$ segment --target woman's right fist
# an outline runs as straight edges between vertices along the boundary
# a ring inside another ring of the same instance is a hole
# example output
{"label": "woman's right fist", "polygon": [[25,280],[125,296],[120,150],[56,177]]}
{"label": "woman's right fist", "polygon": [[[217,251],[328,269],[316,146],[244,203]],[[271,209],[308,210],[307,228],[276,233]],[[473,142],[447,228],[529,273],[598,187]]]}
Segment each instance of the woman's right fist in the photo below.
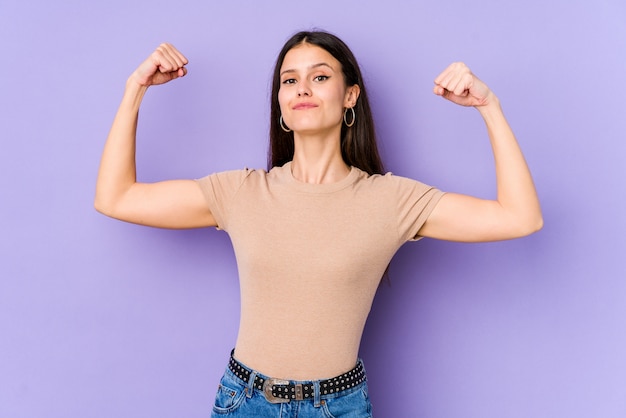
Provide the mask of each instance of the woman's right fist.
{"label": "woman's right fist", "polygon": [[181,53],[171,44],[163,43],[135,70],[131,77],[136,82],[140,85],[146,87],[165,83],[177,78],[182,77],[188,72],[185,66],[188,62],[185,56]]}

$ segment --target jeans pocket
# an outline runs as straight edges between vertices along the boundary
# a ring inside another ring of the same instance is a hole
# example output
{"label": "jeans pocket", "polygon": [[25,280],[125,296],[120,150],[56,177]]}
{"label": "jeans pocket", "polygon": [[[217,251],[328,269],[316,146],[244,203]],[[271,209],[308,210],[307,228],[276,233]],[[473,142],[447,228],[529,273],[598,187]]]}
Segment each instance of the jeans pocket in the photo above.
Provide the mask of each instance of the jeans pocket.
{"label": "jeans pocket", "polygon": [[361,387],[351,392],[341,396],[324,400],[323,402],[322,409],[327,418],[371,418],[372,409],[367,390],[367,386],[364,382]]}
{"label": "jeans pocket", "polygon": [[230,379],[225,374],[221,380],[217,390],[213,407],[213,412],[217,414],[227,414],[233,412],[239,408],[244,401],[246,388],[239,383]]}

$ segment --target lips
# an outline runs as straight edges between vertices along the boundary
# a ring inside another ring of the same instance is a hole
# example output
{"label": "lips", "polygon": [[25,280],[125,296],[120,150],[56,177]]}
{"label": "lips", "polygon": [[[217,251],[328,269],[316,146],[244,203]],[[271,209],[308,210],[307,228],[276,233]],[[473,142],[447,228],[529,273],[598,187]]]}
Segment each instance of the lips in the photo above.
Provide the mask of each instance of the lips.
{"label": "lips", "polygon": [[299,103],[294,106],[293,107],[294,110],[304,110],[313,108],[318,107],[317,105],[313,103],[309,103],[303,102],[304,103]]}

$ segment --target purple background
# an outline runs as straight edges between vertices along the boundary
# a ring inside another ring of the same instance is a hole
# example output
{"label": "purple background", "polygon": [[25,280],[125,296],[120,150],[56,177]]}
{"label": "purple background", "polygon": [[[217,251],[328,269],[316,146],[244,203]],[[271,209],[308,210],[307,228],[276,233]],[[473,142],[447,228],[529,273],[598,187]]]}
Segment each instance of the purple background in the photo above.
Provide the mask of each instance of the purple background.
{"label": "purple background", "polygon": [[453,106],[431,94],[432,80],[450,61],[463,60],[496,91],[525,151],[541,196],[546,226],[540,233],[517,241],[471,245],[425,240],[403,246],[391,265],[391,285],[381,286],[366,328],[361,353],[366,362],[375,411],[379,417],[479,418],[490,417],[624,417],[626,413],[626,269],[625,258],[626,8],[624,1],[421,1],[198,1],[0,1],[0,230],[0,417],[208,417],[216,385],[236,336],[239,305],[235,261],[227,234],[214,230],[166,231],[125,224],[96,214],[92,205],[99,156],[128,74],[162,41],[174,42],[190,59],[188,78],[149,91],[140,119],[138,165],[141,180],[200,177],[216,170],[265,166],[269,86],[273,62],[284,41],[296,30],[320,27],[337,33],[354,49],[368,81],[384,157],[389,170],[450,190],[491,198],[494,193],[493,161],[478,112]]}

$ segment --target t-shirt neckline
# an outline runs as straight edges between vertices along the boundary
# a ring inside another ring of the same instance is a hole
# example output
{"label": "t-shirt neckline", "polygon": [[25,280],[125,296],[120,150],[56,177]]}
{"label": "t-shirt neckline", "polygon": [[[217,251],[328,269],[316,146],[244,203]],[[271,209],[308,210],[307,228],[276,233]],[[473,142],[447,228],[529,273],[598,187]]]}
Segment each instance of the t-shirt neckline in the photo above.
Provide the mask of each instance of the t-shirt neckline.
{"label": "t-shirt neckline", "polygon": [[294,177],[291,168],[292,163],[291,161],[282,166],[283,174],[287,181],[289,186],[299,191],[310,193],[332,193],[343,189],[349,186],[355,182],[359,174],[359,170],[351,165],[350,170],[347,176],[336,182],[330,183],[322,183],[320,184],[308,183],[300,181]]}

